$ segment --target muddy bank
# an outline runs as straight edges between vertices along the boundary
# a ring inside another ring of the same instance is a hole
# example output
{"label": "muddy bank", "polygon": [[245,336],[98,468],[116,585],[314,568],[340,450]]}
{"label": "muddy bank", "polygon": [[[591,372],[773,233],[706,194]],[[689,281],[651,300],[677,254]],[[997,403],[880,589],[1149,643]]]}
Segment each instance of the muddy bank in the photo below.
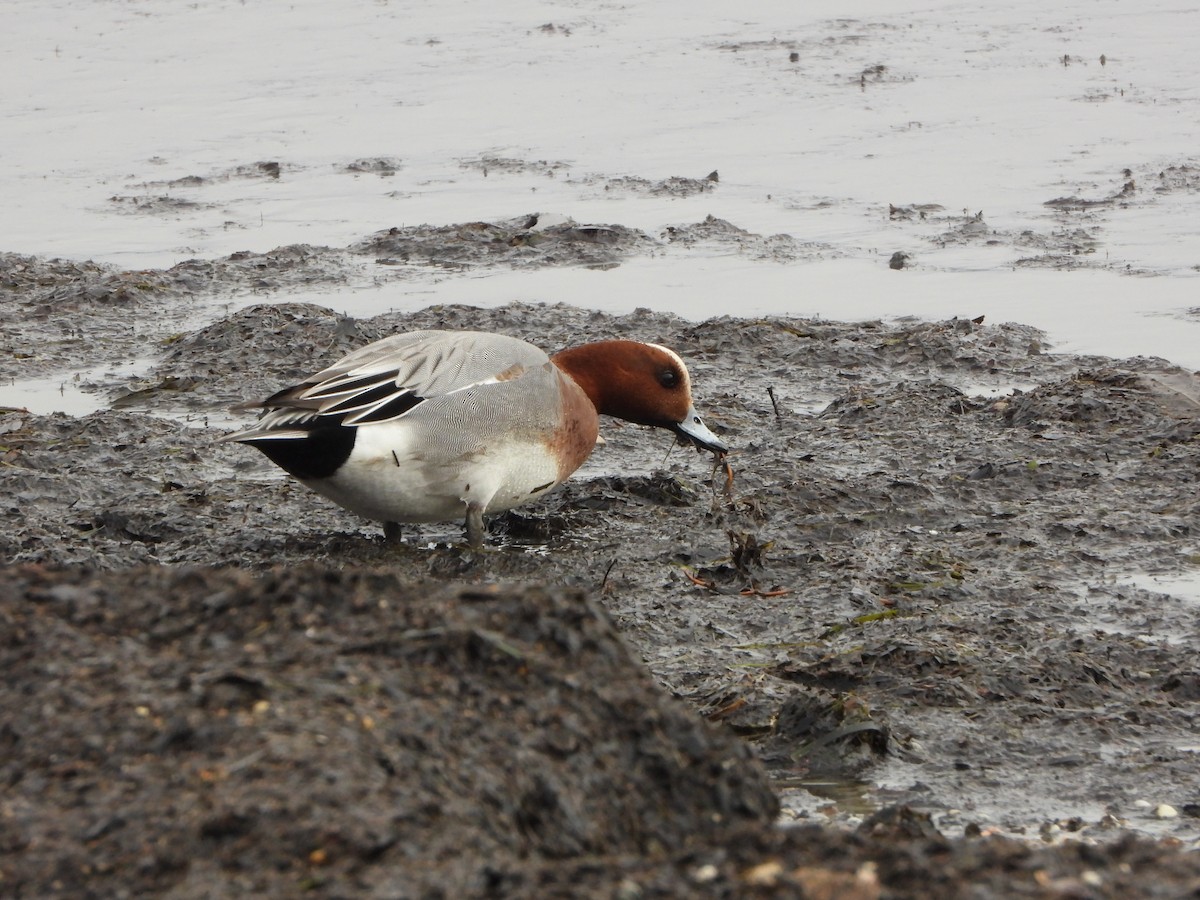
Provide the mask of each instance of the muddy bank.
{"label": "muddy bank", "polygon": [[893,808],[874,815],[853,833],[817,826],[775,829],[777,800],[747,745],[664,694],[630,654],[604,610],[581,591],[415,584],[382,569],[345,571],[303,565],[257,577],[241,571],[155,567],[99,575],[10,568],[0,589],[1,657],[10,688],[0,699],[5,793],[0,828],[0,869],[7,896],[389,896],[694,896],[939,897],[974,896],[1177,896],[1200,885],[1200,864],[1144,839],[1044,849],[1000,837],[948,841],[922,813]]}
{"label": "muddy bank", "polygon": [[473,588],[449,590],[431,583],[409,585],[392,573],[301,567],[258,578],[239,572],[154,567],[98,577],[10,568],[3,589],[3,665],[9,685],[2,702],[5,794],[1,843],[6,896],[115,896],[169,891],[175,896],[286,895],[315,890],[345,896],[482,895],[536,889],[537,869],[577,857],[660,857],[713,846],[723,835],[772,822],[779,803],[746,745],[663,695],[634,661],[603,610],[579,590]]}
{"label": "muddy bank", "polygon": [[[572,766],[602,766],[593,736],[569,745],[558,785],[574,820],[549,830],[606,861],[594,866],[569,849],[496,844],[495,858],[514,862],[512,892],[545,895],[577,881],[607,896],[628,877],[644,894],[740,890],[751,874],[786,894],[806,866],[830,867],[881,895],[914,896],[935,883],[940,896],[1002,895],[1010,877],[1030,893],[1122,896],[1156,872],[1165,890],[1194,890],[1200,864],[1186,851],[1197,839],[1196,725],[1200,690],[1195,604],[1152,580],[1192,572],[1197,558],[1197,377],[1158,359],[1114,360],[1047,353],[1041,334],[973,307],[945,323],[718,319],[697,323],[645,310],[619,317],[565,306],[439,307],[354,320],[319,306],[281,302],[245,307],[161,341],[135,376],[97,382],[92,389],[105,408],[87,416],[0,413],[0,490],[6,521],[0,544],[12,584],[2,611],[18,637],[5,671],[56,672],[58,699],[44,703],[43,747],[29,724],[4,739],[25,756],[5,782],[32,795],[51,777],[37,765],[56,742],[71,747],[51,775],[69,780],[97,753],[140,768],[146,813],[122,812],[129,799],[91,770],[86,824],[31,801],[17,810],[0,871],[38,885],[56,858],[72,871],[95,841],[134,842],[186,787],[149,758],[172,720],[202,734],[221,707],[248,730],[167,748],[199,772],[212,754],[234,763],[282,740],[253,710],[260,701],[289,711],[344,670],[381,679],[395,658],[345,661],[334,648],[361,641],[363,585],[395,584],[394,628],[428,632],[465,585],[518,624],[530,616],[559,641],[600,628],[606,649],[590,681],[629,691],[634,707],[678,713],[655,753],[669,766],[627,790],[652,802],[609,814],[587,799],[614,787]],[[261,397],[366,342],[402,329],[479,328],[513,333],[552,350],[595,338],[625,336],[670,344],[687,359],[705,421],[734,448],[732,487],[712,471],[710,458],[672,448],[663,433],[606,423],[604,444],[569,484],[540,503],[494,520],[487,552],[464,551],[457,523],[406,528],[404,545],[384,546],[378,531],[285,479],[251,449],[217,443],[221,429],[204,425],[236,401]],[[402,838],[382,851],[330,801],[298,816],[237,818],[225,840],[250,854],[273,852],[270,891],[327,865],[331,895],[351,884],[393,892]],[[512,715],[533,724],[537,702],[486,665],[551,652],[535,636],[508,633],[501,644],[443,652],[463,687],[420,721],[489,718],[491,690],[536,705]],[[706,783],[679,813],[694,822],[719,812],[723,823],[690,839],[692,825],[651,840],[665,789],[695,775],[691,752],[735,760],[737,791]],[[510,762],[514,743],[548,734],[489,721],[432,753],[456,777]],[[306,792],[329,751],[291,732],[275,769],[252,760],[259,789],[279,799]],[[205,876],[177,850],[213,839],[178,807],[179,836],[155,890]],[[365,757],[339,774],[346,797],[416,788]],[[3,295],[13,335],[45,334],[20,290]],[[320,817],[332,816],[349,855],[309,858]],[[135,727],[110,710],[136,684],[176,705],[160,716],[153,703],[131,700]],[[4,700],[19,716],[36,707],[20,691],[52,689],[35,675],[8,681]],[[81,316],[71,326],[101,355],[111,349],[106,317]],[[678,707],[663,699],[588,604],[597,603]],[[321,713],[331,718],[375,701],[340,683]],[[464,828],[477,783],[428,801],[465,811],[445,828]],[[900,803],[919,814],[896,834],[865,823]],[[759,765],[783,801],[784,832],[771,829]],[[573,712],[599,716],[581,735],[623,733],[603,703]],[[301,607],[334,639],[308,658]],[[318,596],[294,581],[313,564],[331,569]],[[232,854],[204,863],[232,884],[244,876]],[[173,616],[191,632],[159,645],[153,629]],[[398,725],[390,754],[407,759],[414,743]],[[401,698],[443,670],[409,672]],[[159,307],[131,305],[127,320],[148,323]],[[551,664],[562,674],[579,662],[569,648]],[[226,700],[205,701],[208,682],[225,684]],[[257,846],[274,826],[284,851]],[[71,270],[52,288],[76,297]],[[490,586],[546,584],[528,595]],[[282,287],[303,274],[280,261]],[[621,843],[605,820],[641,837]],[[291,649],[261,650],[273,635]]]}

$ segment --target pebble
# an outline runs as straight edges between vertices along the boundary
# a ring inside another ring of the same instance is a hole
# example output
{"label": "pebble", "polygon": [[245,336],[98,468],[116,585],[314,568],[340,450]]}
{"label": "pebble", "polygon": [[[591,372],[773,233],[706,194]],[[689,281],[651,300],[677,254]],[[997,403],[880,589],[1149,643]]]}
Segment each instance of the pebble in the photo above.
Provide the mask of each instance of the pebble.
{"label": "pebble", "polygon": [[1177,818],[1179,814],[1178,810],[1169,804],[1161,804],[1154,808],[1154,817],[1161,819],[1170,819]]}
{"label": "pebble", "polygon": [[774,859],[757,865],[744,872],[742,878],[745,883],[752,886],[767,887],[774,887],[785,870],[782,865]]}

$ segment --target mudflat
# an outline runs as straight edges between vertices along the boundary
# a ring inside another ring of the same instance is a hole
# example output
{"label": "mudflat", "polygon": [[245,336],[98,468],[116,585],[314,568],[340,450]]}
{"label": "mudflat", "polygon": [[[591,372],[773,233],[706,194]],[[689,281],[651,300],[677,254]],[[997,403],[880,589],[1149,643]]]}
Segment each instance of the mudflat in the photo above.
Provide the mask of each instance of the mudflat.
{"label": "mudflat", "polygon": [[[289,285],[339,278],[340,250],[286,248],[146,273],[4,255],[2,374],[44,377],[86,363],[146,357],[142,372],[88,383],[98,409],[80,416],[0,410],[0,548],[5,566],[0,593],[0,893],[13,896],[207,896],[239,892],[275,896],[797,896],[1182,896],[1200,888],[1197,715],[1200,687],[1195,603],[1163,586],[1195,565],[1198,378],[1166,361],[1050,354],[1034,328],[985,320],[840,323],[778,317],[694,322],[644,309],[622,317],[562,305],[444,306],[354,320],[323,307],[285,302]],[[429,327],[501,330],[553,350],[596,338],[628,337],[671,345],[689,363],[698,410],[733,450],[729,475],[660,432],[606,421],[593,459],[561,491],[493,521],[487,550],[467,550],[458,524],[406,527],[401,544],[285,478],[250,448],[220,443],[234,402],[263,397],[364,343],[398,331]],[[253,281],[274,302],[240,308],[200,328],[172,329],[190,303]],[[614,232],[562,235],[595,254],[637,239]]]}

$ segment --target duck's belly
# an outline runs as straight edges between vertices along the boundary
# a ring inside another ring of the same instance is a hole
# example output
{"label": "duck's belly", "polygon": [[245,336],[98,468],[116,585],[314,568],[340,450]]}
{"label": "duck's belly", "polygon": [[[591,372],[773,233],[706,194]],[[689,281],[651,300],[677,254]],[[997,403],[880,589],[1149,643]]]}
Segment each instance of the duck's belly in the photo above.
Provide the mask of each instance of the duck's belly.
{"label": "duck's belly", "polygon": [[355,513],[374,520],[404,523],[450,521],[464,518],[468,504],[477,504],[487,513],[502,511],[536,499],[559,484],[559,467],[544,443],[515,440],[453,456],[423,453],[406,441],[401,431],[360,427],[355,446],[346,462],[329,478],[304,480],[309,487]]}

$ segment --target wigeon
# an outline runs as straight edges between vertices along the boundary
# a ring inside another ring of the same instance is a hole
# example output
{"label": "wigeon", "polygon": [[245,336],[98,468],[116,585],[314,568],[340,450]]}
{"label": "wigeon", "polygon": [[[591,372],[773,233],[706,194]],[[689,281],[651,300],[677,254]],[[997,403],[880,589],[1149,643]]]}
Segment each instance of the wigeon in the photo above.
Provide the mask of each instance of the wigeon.
{"label": "wigeon", "polygon": [[399,535],[399,523],[450,521],[465,516],[468,544],[479,548],[484,536],[483,516],[533,501],[560,485],[587,459],[597,441],[599,413],[675,432],[679,440],[723,456],[728,448],[703,422],[692,404],[689,373],[677,353],[658,345],[622,340],[589,343],[553,355],[515,337],[483,332],[419,331],[389,337],[365,346],[299,384],[242,407],[266,410],[256,425],[225,438],[253,446],[302,483],[361,516],[382,521],[389,539]]}

